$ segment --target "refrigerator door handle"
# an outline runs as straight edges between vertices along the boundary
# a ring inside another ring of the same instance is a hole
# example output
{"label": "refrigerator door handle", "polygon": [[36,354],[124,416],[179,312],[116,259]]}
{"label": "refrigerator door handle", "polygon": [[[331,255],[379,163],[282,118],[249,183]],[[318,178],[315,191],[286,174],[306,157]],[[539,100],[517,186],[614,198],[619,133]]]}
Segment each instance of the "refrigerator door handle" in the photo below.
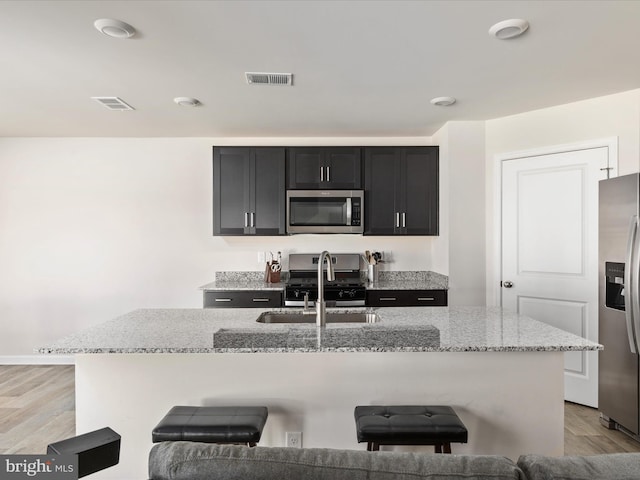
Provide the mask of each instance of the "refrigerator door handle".
{"label": "refrigerator door handle", "polygon": [[635,324],[638,320],[638,312],[640,309],[640,305],[638,297],[638,271],[640,267],[640,256],[637,251],[638,245],[638,216],[634,215],[631,219],[627,246],[624,281],[625,305],[625,316],[630,349],[632,353],[637,353],[636,329]]}
{"label": "refrigerator door handle", "polygon": [[633,321],[632,336],[635,346],[635,352],[640,352],[640,235],[638,231],[639,224],[639,220],[637,216],[635,216],[635,228],[636,232],[635,236],[633,249],[632,278],[633,289],[634,289],[632,297]]}

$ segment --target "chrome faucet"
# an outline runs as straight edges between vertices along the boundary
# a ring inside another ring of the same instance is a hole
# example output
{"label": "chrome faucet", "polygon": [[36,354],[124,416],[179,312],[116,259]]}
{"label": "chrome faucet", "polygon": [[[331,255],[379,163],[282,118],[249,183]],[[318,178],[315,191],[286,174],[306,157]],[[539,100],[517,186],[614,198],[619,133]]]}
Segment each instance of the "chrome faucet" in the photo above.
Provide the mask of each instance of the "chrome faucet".
{"label": "chrome faucet", "polygon": [[326,324],[326,304],[324,298],[324,288],[322,274],[324,261],[325,257],[327,261],[327,281],[331,281],[335,280],[335,276],[332,261],[332,257],[328,251],[323,251],[320,255],[318,261],[318,276],[317,283],[318,295],[316,303],[316,325],[323,328]]}

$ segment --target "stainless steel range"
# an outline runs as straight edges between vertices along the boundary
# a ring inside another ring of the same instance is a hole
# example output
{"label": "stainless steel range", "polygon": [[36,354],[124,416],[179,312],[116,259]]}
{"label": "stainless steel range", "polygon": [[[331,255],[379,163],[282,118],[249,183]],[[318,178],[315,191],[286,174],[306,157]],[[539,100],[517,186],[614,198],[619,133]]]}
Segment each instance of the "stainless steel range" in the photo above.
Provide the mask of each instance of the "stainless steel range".
{"label": "stainless steel range", "polygon": [[[324,281],[324,295],[327,306],[365,306],[365,299],[366,289],[360,277],[360,254],[331,254],[335,275],[335,280],[330,282]],[[309,305],[314,305],[318,295],[317,289],[318,261],[320,254],[289,254],[289,278],[285,290],[285,306],[304,306],[304,296],[308,293]]]}

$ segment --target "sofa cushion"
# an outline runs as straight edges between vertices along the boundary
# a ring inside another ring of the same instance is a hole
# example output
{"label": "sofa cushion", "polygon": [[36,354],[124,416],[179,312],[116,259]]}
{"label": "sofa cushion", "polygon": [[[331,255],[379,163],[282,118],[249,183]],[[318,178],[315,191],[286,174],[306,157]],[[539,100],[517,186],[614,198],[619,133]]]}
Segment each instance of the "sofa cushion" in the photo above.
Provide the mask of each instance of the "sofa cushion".
{"label": "sofa cushion", "polygon": [[385,452],[370,452],[359,450],[340,450],[315,448],[259,447],[252,448],[239,445],[223,445],[189,442],[164,442],[154,446],[150,452],[149,465],[149,479],[157,480],[280,480],[289,478],[311,480],[453,480],[457,479],[472,480],[524,480],[522,473],[510,459],[497,456],[478,456],[438,455],[415,453]]}
{"label": "sofa cushion", "polygon": [[538,455],[524,455],[519,458],[517,463],[529,480],[637,480],[640,476],[640,453],[621,453],[619,454],[607,454],[588,456],[578,456],[550,457]]}

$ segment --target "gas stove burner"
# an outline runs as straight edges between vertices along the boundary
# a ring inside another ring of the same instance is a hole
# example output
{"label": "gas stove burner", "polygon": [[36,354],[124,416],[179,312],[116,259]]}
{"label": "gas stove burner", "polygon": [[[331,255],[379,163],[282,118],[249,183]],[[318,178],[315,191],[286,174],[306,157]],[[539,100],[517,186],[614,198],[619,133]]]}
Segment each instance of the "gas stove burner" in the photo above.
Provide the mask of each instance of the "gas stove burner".
{"label": "gas stove burner", "polygon": [[[360,254],[337,254],[332,256],[336,280],[329,282],[323,279],[325,298],[328,306],[365,306],[366,289],[360,277]],[[308,296],[309,302],[312,306],[317,298],[318,260],[318,254],[291,254],[289,258],[290,276],[285,289],[285,306],[304,306],[304,296]]]}
{"label": "gas stove burner", "polygon": [[[327,306],[365,306],[366,290],[365,286],[335,286],[327,285],[324,289],[324,296]],[[285,306],[296,306],[301,307],[305,305],[305,295],[307,298],[309,305],[313,306],[318,296],[318,290],[315,285],[299,286],[289,285],[285,287]]]}

